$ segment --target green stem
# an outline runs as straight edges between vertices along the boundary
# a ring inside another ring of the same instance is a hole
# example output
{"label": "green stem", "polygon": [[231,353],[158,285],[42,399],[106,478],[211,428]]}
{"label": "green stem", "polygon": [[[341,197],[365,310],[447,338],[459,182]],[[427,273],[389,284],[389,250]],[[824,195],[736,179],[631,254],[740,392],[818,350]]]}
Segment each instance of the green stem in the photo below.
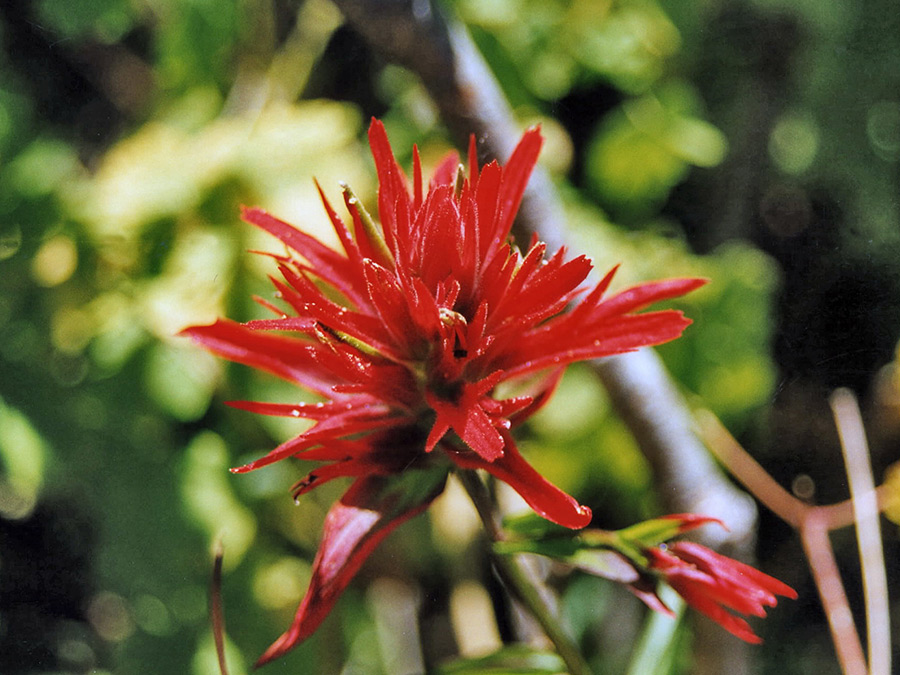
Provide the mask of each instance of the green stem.
{"label": "green stem", "polygon": [[[493,554],[493,558],[498,572],[510,591],[527,609],[537,621],[565,663],[571,675],[592,675],[590,669],[573,640],[563,627],[559,618],[553,608],[551,592],[524,562],[520,555],[501,555]],[[474,471],[458,471],[459,478],[472,500],[490,538],[494,542],[504,541],[505,537],[488,491],[481,479]]]}

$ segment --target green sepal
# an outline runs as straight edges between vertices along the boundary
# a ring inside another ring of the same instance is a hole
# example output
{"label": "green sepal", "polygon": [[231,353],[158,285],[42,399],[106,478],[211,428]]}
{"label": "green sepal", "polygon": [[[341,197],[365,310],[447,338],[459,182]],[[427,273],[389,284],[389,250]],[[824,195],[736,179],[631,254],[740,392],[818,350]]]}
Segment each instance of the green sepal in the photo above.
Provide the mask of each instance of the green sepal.
{"label": "green sepal", "polygon": [[403,512],[416,505],[429,500],[442,491],[450,470],[449,465],[440,463],[421,469],[408,469],[386,481],[379,497],[384,500],[390,500],[390,511],[395,512]]}
{"label": "green sepal", "polygon": [[527,511],[517,515],[504,517],[502,524],[504,530],[509,537],[516,540],[532,540],[545,538],[570,536],[573,532],[571,529],[552,522],[531,511]]}
{"label": "green sepal", "polygon": [[531,513],[504,519],[504,528],[509,538],[494,545],[494,551],[499,554],[532,553],[559,561],[595,575],[629,584],[637,580],[640,570],[645,569],[649,562],[644,552],[680,534],[710,522],[721,522],[713,518],[691,514],[680,514],[648,520],[617,531],[587,529],[575,533]]}
{"label": "green sepal", "polygon": [[692,514],[677,514],[644,521],[615,532],[624,541],[642,548],[652,548],[681,534],[711,522],[722,524],[718,519],[705,516],[699,516]]}
{"label": "green sepal", "polygon": [[355,209],[363,226],[366,235],[370,242],[375,248],[385,261],[393,261],[393,257],[377,224],[350,187],[345,183],[341,182],[340,185],[344,194],[348,208]]}
{"label": "green sepal", "polygon": [[639,572],[629,557],[607,546],[598,547],[586,541],[580,536],[572,536],[569,530],[569,537],[557,537],[539,540],[510,540],[494,543],[493,548],[495,553],[506,555],[521,553],[537,554],[566,564],[591,574],[622,583],[634,583],[639,577]]}

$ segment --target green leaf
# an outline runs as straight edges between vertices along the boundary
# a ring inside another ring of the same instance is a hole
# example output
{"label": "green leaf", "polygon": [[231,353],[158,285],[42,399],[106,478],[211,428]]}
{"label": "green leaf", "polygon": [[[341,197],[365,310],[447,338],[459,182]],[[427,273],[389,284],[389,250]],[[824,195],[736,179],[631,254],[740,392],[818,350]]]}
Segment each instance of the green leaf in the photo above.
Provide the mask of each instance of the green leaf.
{"label": "green leaf", "polygon": [[636,582],[640,578],[640,574],[629,558],[617,551],[605,549],[594,549],[582,548],[570,557],[567,562],[587,573],[620,583],[627,584]]}
{"label": "green leaf", "polygon": [[15,408],[9,407],[0,398],[0,516],[10,519],[24,518],[29,515],[37,502],[44,482],[46,470],[52,456],[51,451],[47,443],[27,417]]}
{"label": "green leaf", "polygon": [[665,675],[673,671],[673,666],[677,653],[677,644],[678,630],[684,613],[685,603],[677,593],[665,584],[660,584],[657,591],[661,601],[675,613],[675,619],[657,612],[649,612],[631,660],[628,675]]}
{"label": "green leaf", "polygon": [[384,500],[392,500],[390,506],[391,510],[396,513],[401,513],[432,498],[434,494],[441,491],[449,473],[449,467],[443,464],[439,464],[421,470],[409,469],[385,482],[380,498]]}
{"label": "green leaf", "polygon": [[182,459],[179,473],[182,503],[190,520],[205,532],[210,541],[221,539],[228,554],[224,558],[226,568],[231,569],[238,565],[249,549],[256,536],[257,525],[255,515],[241,503],[234,491],[234,481],[228,471],[228,453],[224,440],[217,434],[211,431],[202,431],[191,440]]}
{"label": "green leaf", "polygon": [[886,499],[884,509],[885,516],[895,524],[900,524],[900,462],[896,462],[889,467],[886,472],[884,481],[886,492]]}
{"label": "green leaf", "polygon": [[634,583],[639,577],[638,571],[631,560],[641,560],[640,551],[632,548],[611,533],[597,530],[584,532],[584,536],[574,535],[568,530],[567,535],[535,540],[511,540],[495,543],[493,549],[496,553],[506,555],[518,553],[531,553],[550,558],[569,565],[591,574],[621,583]]}
{"label": "green leaf", "polygon": [[508,516],[503,519],[503,527],[509,536],[515,539],[538,539],[555,536],[571,535],[572,530],[556,524],[532,512],[528,511],[514,516]]}
{"label": "green leaf", "polygon": [[562,659],[556,653],[534,649],[526,645],[511,645],[483,657],[459,659],[441,667],[437,671],[438,675],[552,675],[566,672],[566,668]]}
{"label": "green leaf", "polygon": [[617,531],[618,536],[629,543],[637,544],[644,547],[651,547],[673,538],[687,529],[684,520],[675,518],[658,518],[638,523],[627,528]]}

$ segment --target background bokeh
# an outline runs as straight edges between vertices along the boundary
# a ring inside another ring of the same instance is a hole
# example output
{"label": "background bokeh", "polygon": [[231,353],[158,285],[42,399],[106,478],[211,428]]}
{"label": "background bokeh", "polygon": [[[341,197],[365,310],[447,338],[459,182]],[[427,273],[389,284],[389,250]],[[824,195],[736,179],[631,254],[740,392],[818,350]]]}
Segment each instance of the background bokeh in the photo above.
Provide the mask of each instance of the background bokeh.
{"label": "background bokeh", "polygon": [[[299,392],[271,378],[216,360],[175,336],[180,328],[226,315],[241,321],[261,315],[251,296],[271,297],[271,261],[246,251],[277,247],[238,219],[239,204],[259,205],[325,237],[327,223],[311,178],[336,200],[341,179],[371,204],[375,186],[363,134],[369,117],[381,117],[404,166],[415,142],[430,166],[452,147],[435,108],[415,76],[375,55],[327,0],[5,0],[0,7],[0,673],[215,673],[215,655],[206,613],[213,541],[221,537],[225,547],[224,594],[231,673],[242,673],[287,624],[306,585],[324,513],[343,486],[325,485],[293,504],[288,489],[304,468],[283,463],[240,477],[226,472],[301,430],[297,422],[256,416],[223,406],[228,399],[296,401]],[[900,388],[895,352],[900,330],[900,13],[892,1],[672,0],[448,0],[440,8],[465,23],[524,126],[540,122],[547,139],[541,160],[562,194],[575,239],[602,270],[622,262],[621,283],[678,275],[705,275],[713,282],[679,303],[696,322],[682,339],[659,350],[691,404],[712,409],[781,483],[816,504],[847,498],[846,483],[826,398],[835,386],[851,386],[862,399],[878,481],[900,452]],[[397,673],[417,666],[391,661],[419,642],[429,669],[513,634],[514,623],[492,577],[472,510],[454,486],[428,514],[402,527],[380,548],[315,637],[267,669],[274,673]],[[660,513],[650,469],[590,372],[572,368],[553,402],[519,433],[525,453],[543,474],[593,507],[598,525],[616,528]],[[838,673],[828,633],[797,539],[785,525],[762,512],[759,565],[800,590],[800,601],[781,605],[759,628],[767,643],[751,652],[757,672]],[[646,613],[620,587],[575,574],[558,580],[563,609],[597,672],[625,672]],[[854,610],[860,613],[857,553],[851,531],[833,537]],[[690,621],[658,672],[691,672]],[[896,597],[900,576],[896,525],[885,525],[890,591]]]}

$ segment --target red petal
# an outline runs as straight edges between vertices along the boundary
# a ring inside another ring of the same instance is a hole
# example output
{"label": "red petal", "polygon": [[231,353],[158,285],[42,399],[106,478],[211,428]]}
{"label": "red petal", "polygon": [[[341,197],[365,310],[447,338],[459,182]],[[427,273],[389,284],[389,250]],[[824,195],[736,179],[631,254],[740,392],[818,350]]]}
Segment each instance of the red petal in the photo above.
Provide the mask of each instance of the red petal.
{"label": "red petal", "polygon": [[[343,292],[349,297],[354,297],[360,293],[359,283],[360,283],[359,267],[346,257],[290,224],[275,217],[262,209],[242,207],[242,219],[268,232],[296,251],[309,263],[315,274]],[[357,285],[354,289],[354,279]]]}
{"label": "red petal", "polygon": [[476,138],[474,134],[470,134],[467,156],[469,167],[469,182],[474,187],[478,181],[478,162]]}
{"label": "red petal", "polygon": [[213,325],[189,327],[179,334],[189,337],[207,349],[229,360],[260,369],[299,384],[319,394],[328,395],[332,387],[339,379],[323,365],[317,354],[319,348],[311,342],[280,335],[274,335],[252,330],[232,321],[218,320]]}
{"label": "red petal", "polygon": [[303,434],[281,444],[262,457],[247,464],[237,467],[230,468],[230,473],[247,473],[295,455],[318,444],[320,442]]}
{"label": "red petal", "polygon": [[535,127],[526,131],[503,169],[501,187],[499,197],[499,217],[494,230],[492,234],[495,240],[506,241],[513,223],[530,176],[536,163],[543,142],[539,129]]}
{"label": "red petal", "polygon": [[[796,591],[782,582],[746,564],[719,554],[697,543],[685,541],[681,541],[671,545],[669,549],[680,558],[720,578],[730,581],[736,585],[749,589],[757,588],[762,591],[794,599],[798,597]],[[770,604],[774,607],[774,600]]]}
{"label": "red petal", "polygon": [[447,449],[447,453],[458,466],[465,469],[483,469],[508,484],[519,493],[534,511],[543,517],[565,527],[576,529],[584,528],[590,523],[592,516],[590,508],[579,504],[575,499],[558,488],[542,477],[520,454],[508,433],[500,432],[507,441],[502,456],[492,462],[486,461],[472,451],[464,453]]}
{"label": "red petal", "polygon": [[398,237],[408,232],[409,223],[399,223],[396,214],[398,204],[402,202],[408,206],[410,198],[405,177],[394,156],[383,124],[374,118],[370,125],[368,134],[379,183],[378,196],[378,206],[380,219],[386,242],[390,251],[396,255]]}
{"label": "red petal", "polygon": [[678,297],[707,284],[709,280],[698,278],[676,278],[645,283],[625,290],[600,304],[595,311],[591,313],[592,320],[608,316],[622,314],[640,309],[663,299]]}
{"label": "red petal", "polygon": [[346,477],[375,476],[373,475],[386,476],[392,473],[389,468],[367,457],[351,458],[320,466],[309,473],[302,479],[292,486],[292,497],[296,500],[305,493],[325,483],[337,478]]}
{"label": "red petal", "polygon": [[429,185],[429,191],[439,186],[450,185],[454,185],[457,177],[460,163],[460,159],[457,152],[451,151],[439,162],[432,175]]}
{"label": "red petal", "polygon": [[626,584],[626,587],[639,599],[646,604],[649,608],[672,618],[675,618],[675,614],[659,597],[657,593],[656,583],[653,578],[642,577],[633,583]]}
{"label": "red petal", "polygon": [[444,401],[426,392],[426,400],[438,415],[428,441],[430,450],[450,426],[469,447],[485,460],[491,462],[501,457],[504,451],[504,440],[491,419],[477,403],[469,406]]}
{"label": "red petal", "polygon": [[357,480],[340,500],[332,506],[325,520],[322,540],[314,561],[311,581],[290,628],[266,650],[257,663],[257,668],[284,654],[311,635],[325,618],[363,563],[382,540],[399,525],[423,511],[442,489],[441,485],[426,495],[414,500],[392,488],[390,479],[378,477],[365,477]]}
{"label": "red petal", "polygon": [[760,644],[763,639],[756,635],[745,620],[729,612],[710,598],[701,590],[693,586],[680,583],[673,579],[670,584],[684,599],[689,605],[709,618],[737,637],[751,644]]}
{"label": "red petal", "polygon": [[641,314],[618,316],[594,330],[571,325],[564,316],[562,321],[555,325],[546,324],[547,328],[521,337],[518,349],[505,354],[497,366],[505,369],[506,377],[519,376],[549,367],[556,367],[583,360],[603,357],[635,350],[641,347],[661,344],[679,337],[692,322],[677,310],[663,310]]}

